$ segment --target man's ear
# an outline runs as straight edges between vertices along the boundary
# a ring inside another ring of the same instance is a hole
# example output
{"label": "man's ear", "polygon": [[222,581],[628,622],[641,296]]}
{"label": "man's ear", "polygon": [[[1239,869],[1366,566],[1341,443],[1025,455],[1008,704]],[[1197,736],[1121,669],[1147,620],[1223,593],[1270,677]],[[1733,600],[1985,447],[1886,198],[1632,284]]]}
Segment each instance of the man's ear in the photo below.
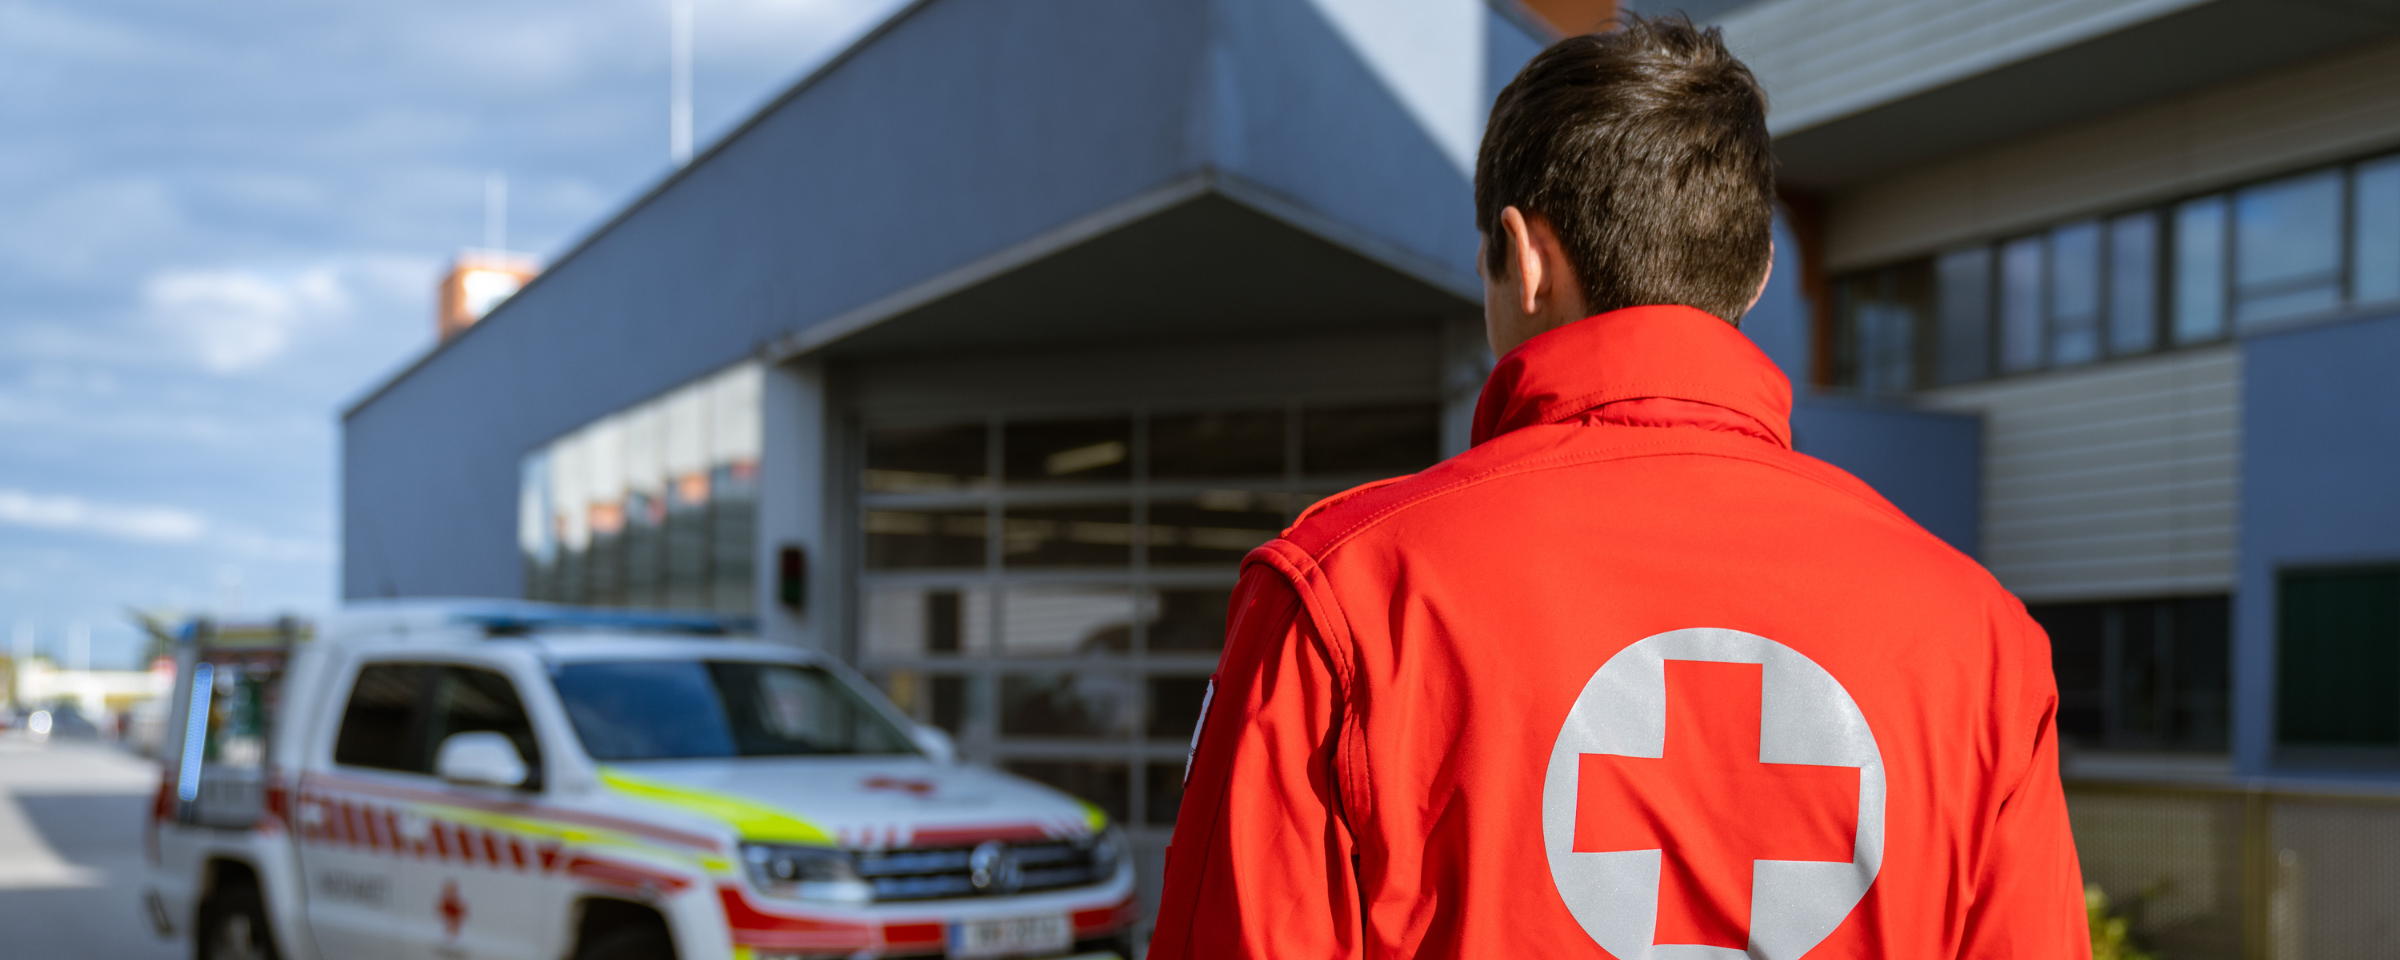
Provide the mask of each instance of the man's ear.
{"label": "man's ear", "polygon": [[1518,277],[1518,307],[1524,315],[1531,316],[1537,312],[1544,290],[1546,264],[1524,214],[1515,206],[1504,207],[1500,218],[1510,257]]}
{"label": "man's ear", "polygon": [[1757,286],[1743,311],[1745,316],[1761,300],[1773,275],[1775,246],[1770,239],[1767,263]]}

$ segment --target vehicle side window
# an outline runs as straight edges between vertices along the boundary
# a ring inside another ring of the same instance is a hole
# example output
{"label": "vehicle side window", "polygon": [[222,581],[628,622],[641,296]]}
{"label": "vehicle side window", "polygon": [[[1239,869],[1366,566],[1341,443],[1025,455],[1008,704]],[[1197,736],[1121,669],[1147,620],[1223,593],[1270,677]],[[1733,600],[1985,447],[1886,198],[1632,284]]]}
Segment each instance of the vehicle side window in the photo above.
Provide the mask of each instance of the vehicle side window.
{"label": "vehicle side window", "polygon": [[431,773],[430,758],[421,745],[425,696],[438,668],[429,665],[380,663],[363,666],[355,682],[337,734],[333,760],[340,765],[416,773]]}
{"label": "vehicle side window", "polygon": [[525,789],[541,788],[542,757],[529,718],[511,682],[501,673],[485,669],[452,666],[443,668],[433,695],[432,724],[424,740],[424,763],[429,771],[441,743],[450,736],[471,732],[495,732],[504,735],[514,744],[530,773]]}

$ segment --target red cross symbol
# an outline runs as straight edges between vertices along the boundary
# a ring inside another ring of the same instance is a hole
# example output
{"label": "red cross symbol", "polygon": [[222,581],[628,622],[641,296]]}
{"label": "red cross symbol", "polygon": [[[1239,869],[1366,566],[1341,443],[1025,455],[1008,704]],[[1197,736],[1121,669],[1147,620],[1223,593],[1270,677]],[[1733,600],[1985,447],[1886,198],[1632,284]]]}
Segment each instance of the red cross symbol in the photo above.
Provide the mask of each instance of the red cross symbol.
{"label": "red cross symbol", "polygon": [[1574,852],[1663,851],[1654,943],[1748,948],[1754,860],[1852,861],[1861,772],[1855,767],[1760,762],[1762,667],[1758,664],[1668,660],[1665,667],[1666,718],[1663,757],[1656,759],[1580,753]]}
{"label": "red cross symbol", "polygon": [[437,904],[437,911],[443,921],[446,938],[456,939],[468,914],[467,906],[460,894],[456,882],[446,879],[441,897]]}

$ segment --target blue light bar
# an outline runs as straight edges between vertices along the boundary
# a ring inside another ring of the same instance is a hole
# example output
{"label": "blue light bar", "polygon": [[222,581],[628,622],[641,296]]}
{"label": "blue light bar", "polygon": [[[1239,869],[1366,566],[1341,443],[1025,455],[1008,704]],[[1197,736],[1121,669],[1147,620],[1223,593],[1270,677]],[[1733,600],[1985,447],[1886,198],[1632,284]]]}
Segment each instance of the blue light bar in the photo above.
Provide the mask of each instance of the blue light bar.
{"label": "blue light bar", "polygon": [[508,636],[567,629],[585,629],[616,632],[677,633],[722,636],[755,633],[756,618],[685,612],[625,610],[594,608],[531,606],[499,610],[460,613],[457,620],[481,626],[488,635]]}
{"label": "blue light bar", "polygon": [[213,665],[204,661],[195,664],[183,749],[178,766],[177,797],[184,802],[194,801],[198,794],[211,696],[213,691]]}

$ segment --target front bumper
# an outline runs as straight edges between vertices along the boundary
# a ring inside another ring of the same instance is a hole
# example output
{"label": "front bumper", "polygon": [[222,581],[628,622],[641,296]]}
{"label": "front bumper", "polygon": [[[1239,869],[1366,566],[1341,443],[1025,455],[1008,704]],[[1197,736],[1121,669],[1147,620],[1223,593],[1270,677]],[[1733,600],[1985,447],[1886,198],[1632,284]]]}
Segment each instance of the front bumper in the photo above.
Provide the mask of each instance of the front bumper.
{"label": "front bumper", "polygon": [[717,890],[737,960],[815,960],[819,958],[890,958],[939,957],[945,954],[949,925],[958,921],[1043,914],[1065,914],[1070,920],[1074,941],[1073,957],[1115,952],[1130,960],[1130,933],[1137,917],[1131,865],[1126,863],[1109,882],[1079,889],[1019,895],[850,907],[810,904],[758,896],[739,883],[720,883]]}

